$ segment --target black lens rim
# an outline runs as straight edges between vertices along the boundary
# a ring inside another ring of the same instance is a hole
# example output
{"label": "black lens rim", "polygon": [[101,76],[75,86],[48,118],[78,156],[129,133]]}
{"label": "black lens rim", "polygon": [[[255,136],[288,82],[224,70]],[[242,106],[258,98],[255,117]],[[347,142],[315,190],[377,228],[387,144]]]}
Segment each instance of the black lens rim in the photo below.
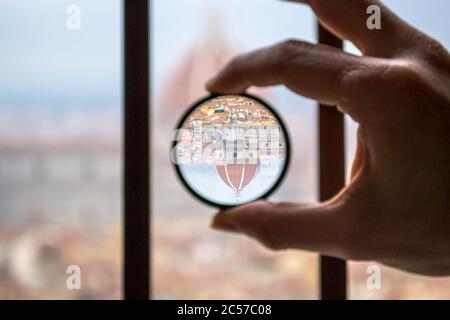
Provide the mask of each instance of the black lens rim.
{"label": "black lens rim", "polygon": [[[179,130],[192,112],[202,104],[209,100],[219,97],[232,95],[246,97],[256,101],[268,109],[275,117],[279,123],[285,138],[286,150],[286,158],[281,172],[278,178],[271,188],[255,200],[234,205],[226,205],[209,200],[198,193],[191,187],[185,179],[178,164],[171,161],[177,176],[181,183],[189,192],[195,198],[201,202],[210,206],[221,209],[226,209],[250,203],[258,200],[265,199],[278,189],[286,175],[291,161],[291,149],[290,136],[284,121],[274,108],[257,96],[246,93],[244,94],[211,94],[198,100],[188,108],[178,122],[175,129]],[[176,146],[178,141],[178,130],[171,145],[170,156],[172,155],[172,152]]]}

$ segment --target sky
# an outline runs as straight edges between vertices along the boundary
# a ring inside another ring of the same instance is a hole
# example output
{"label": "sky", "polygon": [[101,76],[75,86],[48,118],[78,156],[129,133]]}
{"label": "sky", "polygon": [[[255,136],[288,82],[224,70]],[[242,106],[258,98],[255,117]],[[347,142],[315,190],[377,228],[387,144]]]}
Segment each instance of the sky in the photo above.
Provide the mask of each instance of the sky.
{"label": "sky", "polygon": [[[40,98],[48,101],[59,98],[94,99],[119,99],[121,95],[122,64],[121,0],[1,0],[0,5],[0,83],[0,102],[15,100],[24,101],[35,101]],[[266,45],[286,38],[295,37],[310,40],[314,38],[313,16],[307,7],[276,0],[229,0],[225,1],[209,0],[154,0],[153,11],[153,79],[156,83],[163,80],[174,61],[182,55],[206,24],[209,11],[213,11],[223,19],[229,38],[239,44],[243,50]],[[442,41],[445,46],[450,47],[450,33],[448,29],[448,13],[450,9],[450,0],[388,0],[387,4],[405,18]],[[66,28],[67,6],[72,4],[80,5],[82,26],[79,31],[71,31]]]}
{"label": "sky", "polygon": [[[73,123],[92,113],[97,114],[86,127],[96,131],[95,122],[107,119],[109,127],[120,130],[120,116],[122,109],[122,41],[122,0],[0,0],[0,134],[4,136],[13,131],[20,135],[23,131],[16,127],[17,119],[26,117],[30,121],[50,115],[57,118],[41,121],[41,127],[54,123],[54,130],[48,134],[56,134],[67,126],[64,121]],[[315,34],[314,17],[310,9],[305,6],[278,0],[229,0],[225,1],[211,0],[152,0],[151,49],[151,76],[153,88],[152,92],[158,94],[174,66],[204,32],[209,18],[216,17],[221,20],[228,40],[242,51],[269,45],[287,38],[297,38],[314,42]],[[405,19],[440,40],[446,47],[450,47],[450,34],[448,26],[448,13],[450,9],[450,0],[387,0],[387,4]],[[310,120],[314,115],[313,102],[294,95],[281,87],[274,90],[278,105],[306,106],[299,111]],[[81,8],[81,30],[71,30],[67,28],[67,6],[76,4]],[[75,119],[63,120],[68,115],[74,115]],[[350,51],[355,51],[353,47],[347,46]],[[104,113],[111,114],[103,118]]]}
{"label": "sky", "polygon": [[[87,99],[92,100],[104,98],[113,99],[120,97],[121,71],[121,10],[118,0],[78,0],[74,1],[58,0],[1,0],[0,5],[0,64],[0,88],[0,102],[11,101],[23,101],[23,104],[43,100],[47,102],[74,99]],[[81,30],[68,30],[66,25],[67,13],[67,6],[76,3],[81,7]]]}

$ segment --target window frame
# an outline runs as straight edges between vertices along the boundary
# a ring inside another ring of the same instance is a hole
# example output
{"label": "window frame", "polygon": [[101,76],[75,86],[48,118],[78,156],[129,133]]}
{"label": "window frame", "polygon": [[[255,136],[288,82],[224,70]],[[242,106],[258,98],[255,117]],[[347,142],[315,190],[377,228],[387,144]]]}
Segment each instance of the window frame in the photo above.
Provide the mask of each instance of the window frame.
{"label": "window frame", "polygon": [[124,0],[124,101],[123,146],[124,150],[123,183],[123,297],[127,300],[147,300],[150,296],[150,214],[150,162],[149,151],[151,147],[150,142],[150,104],[149,100],[150,94],[149,75],[150,71],[149,56],[149,0]]}
{"label": "window frame", "polygon": [[[150,122],[151,117],[150,108],[150,32],[151,0],[124,0],[124,105],[123,140],[124,154],[123,187],[123,297],[127,300],[146,300],[151,298],[151,262],[151,239],[150,228],[151,214],[150,157],[149,151],[151,147]],[[325,201],[335,194],[345,185],[344,128],[344,117],[336,109],[318,104],[318,111],[319,189],[319,201]],[[332,257],[320,256],[320,299],[342,300],[347,298],[346,262]],[[318,42],[336,47],[342,48],[342,41],[334,36],[318,24]]]}
{"label": "window frame", "polygon": [[[335,109],[318,103],[318,114],[317,118],[318,132],[319,168],[319,201],[325,201],[331,198],[340,191],[345,184],[345,147],[344,124],[344,115]],[[319,268],[320,298],[323,300],[347,300],[347,269],[345,261],[333,257],[321,256],[319,258],[320,263]],[[343,41],[333,35],[321,25],[317,23],[318,42],[327,45],[342,49],[343,47]]]}

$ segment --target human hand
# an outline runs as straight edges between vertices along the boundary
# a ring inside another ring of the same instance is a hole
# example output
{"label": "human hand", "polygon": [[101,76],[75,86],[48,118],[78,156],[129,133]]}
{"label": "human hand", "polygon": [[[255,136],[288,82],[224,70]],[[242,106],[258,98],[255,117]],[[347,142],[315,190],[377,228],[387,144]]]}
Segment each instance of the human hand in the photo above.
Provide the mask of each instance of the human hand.
{"label": "human hand", "polygon": [[[437,42],[405,23],[376,0],[296,0],[310,6],[324,26],[341,38],[351,41],[361,50],[364,56],[355,56],[331,47],[290,40],[236,57],[207,84],[208,90],[215,93],[241,93],[251,86],[284,85],[294,92],[332,106],[337,105],[339,110],[359,123],[357,149],[352,168],[351,179],[342,191],[325,203],[310,205],[287,203],[275,204],[261,201],[218,213],[211,224],[214,229],[242,233],[254,238],[273,249],[299,248],[345,259],[372,260],[407,271],[429,275],[450,275],[450,58],[448,52]],[[366,9],[371,3],[381,6],[382,30],[368,30],[366,26]]]}

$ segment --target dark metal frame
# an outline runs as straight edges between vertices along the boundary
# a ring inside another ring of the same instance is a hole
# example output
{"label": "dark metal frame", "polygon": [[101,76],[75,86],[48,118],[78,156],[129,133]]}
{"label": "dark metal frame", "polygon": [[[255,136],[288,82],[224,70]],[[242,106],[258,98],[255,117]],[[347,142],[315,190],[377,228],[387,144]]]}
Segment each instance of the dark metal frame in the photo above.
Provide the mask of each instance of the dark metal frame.
{"label": "dark metal frame", "polygon": [[[149,128],[150,120],[149,45],[150,41],[149,24],[149,0],[124,0],[124,87],[124,191],[124,246],[123,275],[124,299],[150,299],[150,169],[150,132]],[[326,200],[339,191],[344,184],[344,130],[343,116],[334,108],[319,106],[318,118],[319,134],[319,159],[320,200]],[[320,260],[320,286],[322,299],[346,299],[346,261],[322,256]],[[319,42],[337,47],[343,47],[341,41],[319,26],[318,30]]]}
{"label": "dark metal frame", "polygon": [[[283,168],[278,178],[270,188],[256,200],[260,199],[264,199],[268,197],[279,187],[287,172],[290,163],[291,155],[291,150],[290,137],[285,124],[281,116],[277,113],[275,109],[266,102],[255,96],[250,94],[240,94],[240,96],[249,98],[257,102],[266,108],[273,114],[280,125],[285,140],[286,148],[286,156]],[[226,205],[213,202],[203,196],[195,191],[184,178],[179,166],[177,163],[173,163],[173,165],[179,180],[182,184],[195,198],[208,205],[218,208],[224,209],[232,207],[234,205]],[[199,100],[192,105],[183,115],[175,128],[180,130],[187,119],[192,112],[204,103],[222,95],[212,94]],[[176,136],[172,144],[170,151],[174,150],[178,142],[178,136]],[[245,204],[244,202],[239,205]]]}
{"label": "dark metal frame", "polygon": [[149,92],[149,13],[148,0],[124,0],[124,80],[125,84],[124,101],[124,226],[124,259],[123,263],[124,271],[124,298],[128,300],[140,299],[145,300],[150,297],[150,220],[150,182],[149,175],[150,161],[149,154],[150,146],[149,123],[150,119]]}
{"label": "dark metal frame", "polygon": [[[345,183],[345,157],[344,134],[344,119],[343,114],[337,111],[337,109],[319,104],[318,111],[319,158],[319,200],[322,201],[328,200],[341,190]],[[347,287],[346,262],[332,257],[320,256],[320,297],[324,300],[345,300],[347,297]],[[339,48],[343,48],[343,42],[318,24],[318,39],[320,43]]]}

